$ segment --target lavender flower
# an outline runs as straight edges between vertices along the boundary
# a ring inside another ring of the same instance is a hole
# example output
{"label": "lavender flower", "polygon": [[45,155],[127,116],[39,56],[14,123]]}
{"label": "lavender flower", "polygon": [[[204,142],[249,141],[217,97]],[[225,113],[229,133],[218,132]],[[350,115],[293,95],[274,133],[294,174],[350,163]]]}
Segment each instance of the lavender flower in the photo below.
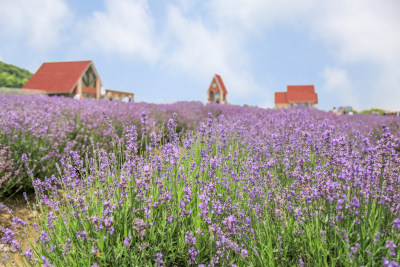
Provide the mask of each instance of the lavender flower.
{"label": "lavender flower", "polygon": [[155,261],[158,267],[159,266],[163,266],[163,262],[164,264],[162,257],[163,256],[162,253],[160,253],[160,252],[156,254],[157,259],[156,257]]}
{"label": "lavender flower", "polygon": [[193,232],[189,231],[187,233],[186,231],[185,239],[186,237],[186,242],[190,245],[195,245],[196,241],[196,239],[193,235]]}
{"label": "lavender flower", "polygon": [[400,229],[400,219],[395,219],[393,223],[392,227],[397,230]]}
{"label": "lavender flower", "polygon": [[[159,266],[164,265],[164,261],[179,260],[178,264],[201,264],[213,266],[244,266],[251,261],[260,262],[269,257],[267,251],[280,260],[285,257],[284,242],[288,240],[304,240],[308,244],[290,246],[288,253],[299,257],[299,264],[319,265],[318,257],[303,258],[319,250],[328,258],[341,255],[336,264],[345,266],[364,263],[368,259],[372,265],[395,265],[400,224],[399,218],[400,132],[398,117],[364,115],[338,116],[315,109],[299,108],[273,110],[229,105],[206,105],[191,102],[168,105],[156,105],[145,103],[118,103],[114,101],[71,101],[64,97],[6,96],[0,94],[0,165],[0,194],[16,189],[20,186],[34,186],[36,197],[32,209],[37,222],[34,226],[37,250],[18,251],[20,239],[26,231],[25,221],[13,216],[11,210],[0,203],[0,216],[10,219],[11,229],[0,227],[1,250],[23,255],[31,264],[100,265],[100,261],[132,265],[129,257],[114,257],[113,248],[122,246],[134,253],[134,264],[147,264],[150,258]],[[363,255],[360,243],[365,240],[373,240],[373,245]],[[387,251],[389,259],[371,257]],[[181,251],[184,246],[186,250],[177,257],[166,252]],[[371,225],[379,225],[379,232],[375,233]],[[154,254],[156,249],[162,249],[164,254]]]}
{"label": "lavender flower", "polygon": [[244,259],[245,258],[248,256],[248,251],[246,249],[242,249],[241,251],[241,255]]}
{"label": "lavender flower", "polygon": [[390,253],[391,251],[390,255],[394,257],[395,256],[396,256],[395,250],[397,247],[397,246],[393,241],[387,240],[386,241],[386,248],[389,249]]}
{"label": "lavender flower", "polygon": [[383,258],[382,261],[384,267],[398,267],[399,265],[396,261],[392,260],[393,261],[389,261],[387,258]]}
{"label": "lavender flower", "polygon": [[127,249],[128,248],[130,247],[130,241],[132,238],[133,237],[129,236],[124,239],[124,243]]}

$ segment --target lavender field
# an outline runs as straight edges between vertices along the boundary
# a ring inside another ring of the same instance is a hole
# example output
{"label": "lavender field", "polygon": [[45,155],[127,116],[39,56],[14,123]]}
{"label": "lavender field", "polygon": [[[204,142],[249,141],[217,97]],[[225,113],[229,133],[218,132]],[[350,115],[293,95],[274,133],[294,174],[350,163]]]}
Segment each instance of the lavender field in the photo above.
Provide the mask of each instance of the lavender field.
{"label": "lavender field", "polygon": [[[0,259],[4,265],[39,266],[339,266],[398,266],[400,259],[400,126],[400,118],[369,115],[338,116],[314,109],[267,109],[221,105],[204,105],[199,102],[186,102],[164,105],[71,99],[59,97],[0,95],[0,197],[6,198],[15,193],[34,192],[35,200],[30,206],[35,223],[27,223],[24,218],[12,217],[9,226],[0,226]],[[5,205],[0,203],[0,216],[13,212]]]}

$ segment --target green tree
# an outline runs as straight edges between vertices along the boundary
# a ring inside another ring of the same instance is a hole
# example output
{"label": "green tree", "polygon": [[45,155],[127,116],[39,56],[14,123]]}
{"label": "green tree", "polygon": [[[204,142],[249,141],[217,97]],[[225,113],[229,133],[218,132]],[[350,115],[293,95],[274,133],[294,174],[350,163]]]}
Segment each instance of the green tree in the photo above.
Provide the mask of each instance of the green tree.
{"label": "green tree", "polygon": [[0,61],[0,87],[21,88],[29,79],[32,75],[32,73],[27,70],[18,67],[10,64],[6,64],[6,63]]}
{"label": "green tree", "polygon": [[366,110],[361,111],[361,114],[377,114],[381,115],[385,113],[385,111],[381,109],[373,108],[372,109]]}

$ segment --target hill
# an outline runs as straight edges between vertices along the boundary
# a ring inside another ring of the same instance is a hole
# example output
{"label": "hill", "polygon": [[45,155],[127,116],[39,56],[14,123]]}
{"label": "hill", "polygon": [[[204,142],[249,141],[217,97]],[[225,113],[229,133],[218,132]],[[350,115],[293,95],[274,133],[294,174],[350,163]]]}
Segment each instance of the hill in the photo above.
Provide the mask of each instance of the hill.
{"label": "hill", "polygon": [[375,108],[371,108],[373,109],[365,110],[361,111],[361,114],[376,114],[383,115],[385,112],[385,110]]}
{"label": "hill", "polygon": [[29,79],[32,75],[32,73],[27,70],[18,67],[10,64],[6,64],[6,63],[0,61],[0,87],[21,88]]}

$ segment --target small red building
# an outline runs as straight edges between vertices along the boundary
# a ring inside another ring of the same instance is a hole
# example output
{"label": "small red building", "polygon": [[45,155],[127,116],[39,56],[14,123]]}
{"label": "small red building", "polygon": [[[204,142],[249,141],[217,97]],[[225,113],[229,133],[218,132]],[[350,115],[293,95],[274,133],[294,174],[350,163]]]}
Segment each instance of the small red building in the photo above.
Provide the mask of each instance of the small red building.
{"label": "small red building", "polygon": [[223,103],[227,104],[228,103],[227,99],[227,95],[228,93],[220,75],[216,74],[215,74],[213,78],[207,91],[207,102],[210,103]]}
{"label": "small red building", "polygon": [[98,73],[92,61],[73,61],[69,62],[53,62],[43,63],[37,71],[22,88],[27,90],[34,89],[43,91],[50,95],[61,95],[82,98],[92,98],[99,99],[101,95],[101,91],[102,83]]}
{"label": "small red building", "polygon": [[318,97],[315,92],[314,85],[287,85],[287,92],[275,92],[275,107],[278,108],[285,107],[301,106],[314,107],[318,102]]}

